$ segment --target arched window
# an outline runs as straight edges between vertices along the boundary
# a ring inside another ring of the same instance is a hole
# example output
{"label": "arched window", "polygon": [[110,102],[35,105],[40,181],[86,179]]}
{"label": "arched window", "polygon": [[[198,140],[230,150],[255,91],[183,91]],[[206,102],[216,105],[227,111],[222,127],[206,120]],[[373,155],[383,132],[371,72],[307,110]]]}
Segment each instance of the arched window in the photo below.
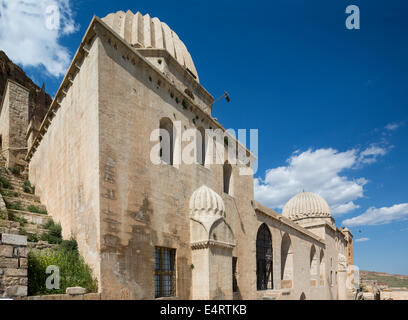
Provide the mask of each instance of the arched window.
{"label": "arched window", "polygon": [[168,118],[162,118],[160,121],[160,157],[162,161],[168,164],[173,165],[174,150],[174,129],[172,121]]}
{"label": "arched window", "polygon": [[293,286],[293,252],[291,240],[288,234],[286,233],[285,233],[282,239],[281,248],[281,287],[284,288],[292,288]]}
{"label": "arched window", "polygon": [[256,247],[256,262],[257,284],[257,290],[262,290],[273,289],[273,276],[272,269],[273,271],[272,251],[272,241],[271,234],[267,225],[266,224],[262,224],[259,229],[257,234]]}
{"label": "arched window", "polygon": [[324,286],[325,284],[325,279],[326,269],[325,271],[326,265],[325,267],[324,253],[323,249],[321,249],[320,254],[320,286]]}
{"label": "arched window", "polygon": [[224,189],[224,193],[231,195],[232,195],[231,181],[232,175],[232,166],[226,161],[223,167],[223,173]]}
{"label": "arched window", "polygon": [[198,163],[204,166],[206,161],[207,141],[205,134],[205,131],[203,127],[201,127],[197,130],[196,145],[197,159],[197,163]]}
{"label": "arched window", "polygon": [[310,256],[310,268],[311,282],[311,286],[317,286],[318,265],[318,258],[315,246],[313,244],[312,246]]}

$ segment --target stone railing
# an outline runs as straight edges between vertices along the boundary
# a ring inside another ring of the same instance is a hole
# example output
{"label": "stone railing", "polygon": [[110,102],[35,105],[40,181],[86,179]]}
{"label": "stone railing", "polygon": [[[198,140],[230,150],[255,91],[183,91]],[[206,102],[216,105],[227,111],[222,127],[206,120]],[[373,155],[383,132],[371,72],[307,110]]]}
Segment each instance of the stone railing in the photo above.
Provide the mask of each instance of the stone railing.
{"label": "stone railing", "polygon": [[27,272],[28,265],[27,254],[27,237],[19,235],[13,234],[0,233],[0,298],[19,298],[27,296],[28,277]]}

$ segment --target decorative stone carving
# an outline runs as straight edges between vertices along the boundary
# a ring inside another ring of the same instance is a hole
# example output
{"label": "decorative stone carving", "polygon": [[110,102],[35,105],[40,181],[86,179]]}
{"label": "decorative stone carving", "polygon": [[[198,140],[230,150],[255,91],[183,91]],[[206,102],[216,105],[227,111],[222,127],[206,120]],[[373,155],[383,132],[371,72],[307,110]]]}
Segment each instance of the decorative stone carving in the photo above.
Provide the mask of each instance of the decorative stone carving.
{"label": "decorative stone carving", "polygon": [[343,254],[339,253],[338,256],[338,271],[341,272],[346,272],[347,270],[347,262],[346,258]]}
{"label": "decorative stone carving", "polygon": [[[215,191],[204,185],[193,193],[190,199],[190,231],[192,254],[192,264],[194,268],[192,272],[192,299],[218,299],[221,297],[225,299],[232,299],[232,250],[235,245],[234,235],[230,227],[225,220],[226,215],[225,208],[222,198]],[[219,266],[224,266],[222,270],[224,276],[220,276],[220,270]]]}
{"label": "decorative stone carving", "polygon": [[210,245],[224,246],[232,248],[235,244],[233,232],[225,220],[226,215],[225,208],[222,198],[214,191],[207,186],[203,185],[193,193],[190,199],[191,225],[191,246],[197,248]]}

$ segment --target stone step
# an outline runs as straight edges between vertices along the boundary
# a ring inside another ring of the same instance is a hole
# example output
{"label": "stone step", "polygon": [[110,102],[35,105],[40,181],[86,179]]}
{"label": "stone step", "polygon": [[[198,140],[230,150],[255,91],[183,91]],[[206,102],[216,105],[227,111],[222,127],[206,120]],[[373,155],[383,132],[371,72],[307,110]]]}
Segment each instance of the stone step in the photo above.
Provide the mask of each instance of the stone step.
{"label": "stone step", "polygon": [[32,194],[26,193],[22,191],[22,193],[20,190],[20,192],[14,189],[12,190],[8,189],[0,188],[0,192],[3,196],[15,198],[21,198],[26,199],[26,200],[35,202],[40,204],[40,199],[39,197]]}
{"label": "stone step", "polygon": [[[11,204],[18,205],[22,208],[21,209],[11,208],[10,209],[14,210],[27,211],[32,212],[32,210],[29,210],[30,205],[31,206],[35,207],[35,209],[43,211],[47,212],[46,211],[46,207],[40,203],[27,200],[22,198],[12,197],[2,196],[5,201],[5,202]],[[39,212],[35,212],[33,213],[37,213]]]}
{"label": "stone step", "polygon": [[20,224],[21,223],[12,221],[6,220],[0,220],[0,233],[13,234],[19,234],[20,230]]}
{"label": "stone step", "polygon": [[[23,203],[28,205],[32,204],[37,206],[41,206],[42,205],[38,197],[36,197],[30,194],[26,194],[18,192],[14,190],[10,190],[13,192],[9,193],[2,194],[4,199],[7,200],[5,199],[9,198],[11,202],[14,199],[20,201],[23,205]],[[19,194],[16,196],[15,192]]]}
{"label": "stone step", "polygon": [[8,209],[9,214],[13,214],[18,216],[24,218],[30,223],[42,226],[52,219],[51,217],[43,214],[39,214],[26,211]]}
{"label": "stone step", "polygon": [[29,236],[27,235],[33,234],[37,235],[38,239],[40,239],[41,235],[47,232],[47,230],[42,228],[38,225],[34,224],[25,224],[23,228],[25,232],[25,235]]}
{"label": "stone step", "polygon": [[23,185],[25,180],[15,180],[11,178],[4,174],[1,174],[1,176],[7,180],[11,185],[14,189],[15,188],[23,190]]}

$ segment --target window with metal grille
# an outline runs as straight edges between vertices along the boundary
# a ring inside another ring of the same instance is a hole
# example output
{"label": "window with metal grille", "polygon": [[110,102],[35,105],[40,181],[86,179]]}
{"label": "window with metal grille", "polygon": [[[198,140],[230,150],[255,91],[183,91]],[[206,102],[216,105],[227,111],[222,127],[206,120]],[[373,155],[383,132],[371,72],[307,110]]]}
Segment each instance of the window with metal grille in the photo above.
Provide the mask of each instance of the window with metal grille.
{"label": "window with metal grille", "polygon": [[175,296],[175,262],[176,250],[167,248],[157,247],[155,249],[155,298],[162,297],[166,297]]}
{"label": "window with metal grille", "polygon": [[272,272],[273,268],[272,251],[272,240],[270,231],[266,224],[262,224],[259,229],[257,234],[256,247],[256,254],[257,270],[256,268],[257,276],[257,290],[262,290],[273,289],[273,276]]}
{"label": "window with metal grille", "polygon": [[233,292],[238,292],[238,287],[236,275],[237,273],[237,257],[233,257],[232,260],[232,267],[233,285]]}

